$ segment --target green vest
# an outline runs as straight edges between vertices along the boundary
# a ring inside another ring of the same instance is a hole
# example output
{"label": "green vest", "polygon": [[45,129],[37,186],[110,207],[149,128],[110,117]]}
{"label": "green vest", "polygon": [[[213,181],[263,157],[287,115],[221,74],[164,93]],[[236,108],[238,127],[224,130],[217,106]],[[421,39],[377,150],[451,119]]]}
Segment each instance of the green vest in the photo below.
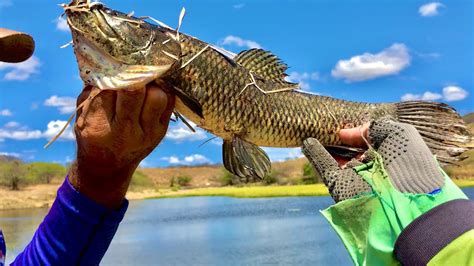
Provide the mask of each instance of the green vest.
{"label": "green vest", "polygon": [[321,212],[336,231],[343,242],[353,261],[357,265],[400,265],[393,253],[395,242],[403,229],[419,216],[440,204],[455,199],[467,199],[466,195],[458,188],[444,172],[445,183],[439,192],[431,194],[420,194],[402,193],[394,188],[383,166],[382,159],[379,157],[373,162],[354,168],[359,175],[371,185],[373,192],[355,198],[342,201]]}

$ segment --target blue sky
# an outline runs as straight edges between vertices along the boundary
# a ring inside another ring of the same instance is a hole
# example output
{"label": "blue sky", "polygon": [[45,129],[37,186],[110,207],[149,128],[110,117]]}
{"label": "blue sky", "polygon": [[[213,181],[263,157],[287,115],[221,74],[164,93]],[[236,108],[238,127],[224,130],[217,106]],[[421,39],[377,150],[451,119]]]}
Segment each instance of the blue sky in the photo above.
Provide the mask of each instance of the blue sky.
{"label": "blue sky", "polygon": [[[390,102],[414,99],[443,101],[453,106],[463,115],[474,111],[474,4],[470,1],[445,1],[437,2],[408,0],[402,1],[329,1],[156,1],[108,0],[105,4],[123,12],[133,11],[139,16],[149,15],[172,26],[176,25],[181,7],[186,7],[187,13],[182,26],[182,31],[235,52],[253,47],[261,47],[275,53],[289,65],[290,79],[301,83],[303,89],[316,93],[349,100],[368,102]],[[58,48],[71,40],[69,31],[58,17],[61,13],[58,0],[0,0],[0,26],[27,32],[33,35],[36,41],[36,50],[33,58],[20,65],[0,64],[0,154],[16,155],[26,161],[46,161],[66,163],[75,157],[74,136],[70,131],[45,151],[42,147],[72,113],[75,97],[81,92],[82,86],[72,48]],[[145,167],[164,166],[180,164],[221,163],[221,141],[214,140],[199,146],[212,136],[202,131],[193,134],[182,124],[172,123],[166,139],[143,163]],[[299,149],[267,149],[273,161],[301,156]]]}

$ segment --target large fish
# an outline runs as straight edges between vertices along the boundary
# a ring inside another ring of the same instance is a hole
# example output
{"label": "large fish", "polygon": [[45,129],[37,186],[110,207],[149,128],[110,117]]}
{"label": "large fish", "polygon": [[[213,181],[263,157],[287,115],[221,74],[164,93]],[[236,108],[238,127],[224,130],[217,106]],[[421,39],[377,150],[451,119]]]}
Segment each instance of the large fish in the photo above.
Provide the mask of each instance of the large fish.
{"label": "large fish", "polygon": [[109,9],[102,4],[85,1],[74,1],[64,7],[73,37],[74,49],[84,83],[105,90],[115,90],[141,87],[150,82],[154,81],[175,92],[178,97],[176,110],[200,127],[224,139],[222,154],[225,167],[231,172],[247,181],[262,178],[269,173],[271,166],[269,158],[259,146],[278,147],[299,147],[306,138],[315,137],[332,152],[340,152],[344,148],[338,135],[340,129],[359,126],[369,121],[383,117],[390,117],[398,121],[414,125],[440,162],[454,163],[466,149],[465,144],[470,141],[469,133],[459,115],[450,106],[440,103],[415,101],[411,102],[372,104],[341,100],[298,91],[298,85],[285,80],[287,66],[275,55],[261,49],[251,49],[235,55],[193,37],[178,32],[161,23],[154,25],[132,16]]}

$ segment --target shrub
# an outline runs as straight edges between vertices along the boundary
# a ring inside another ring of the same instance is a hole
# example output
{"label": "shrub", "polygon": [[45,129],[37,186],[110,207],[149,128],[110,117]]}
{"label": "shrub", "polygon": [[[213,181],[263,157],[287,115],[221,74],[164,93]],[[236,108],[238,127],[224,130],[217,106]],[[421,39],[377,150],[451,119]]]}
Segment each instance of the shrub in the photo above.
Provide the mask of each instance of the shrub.
{"label": "shrub", "polygon": [[19,190],[20,188],[20,184],[24,183],[25,179],[26,169],[25,165],[20,161],[11,161],[13,162],[2,163],[0,171],[0,183],[5,186],[8,186],[10,189],[15,190]]}
{"label": "shrub", "polygon": [[322,183],[322,179],[319,175],[315,170],[313,166],[309,163],[306,163],[303,167],[303,177],[297,182],[300,184],[309,184]]}
{"label": "shrub", "polygon": [[270,173],[263,178],[263,183],[267,185],[273,184],[279,182],[280,171],[272,170]]}
{"label": "shrub", "polygon": [[231,173],[225,169],[223,169],[223,175],[219,177],[219,182],[220,182],[222,186],[228,186],[235,185],[239,182],[237,182],[238,178]]}
{"label": "shrub", "polygon": [[192,178],[188,176],[178,176],[176,179],[177,184],[181,186],[188,186],[192,180]]}
{"label": "shrub", "polygon": [[44,183],[49,184],[53,179],[58,178],[64,178],[66,172],[66,168],[62,165],[53,163],[39,162],[34,162],[36,163],[31,163],[27,165],[28,175],[27,173],[28,178],[31,183]]}
{"label": "shrub", "polygon": [[130,187],[131,190],[134,190],[146,188],[154,188],[154,184],[152,180],[145,174],[138,170],[134,172],[131,182]]}
{"label": "shrub", "polygon": [[181,187],[178,182],[178,179],[176,177],[172,177],[170,180],[170,189],[171,187],[172,191],[176,191],[180,189],[181,189]]}

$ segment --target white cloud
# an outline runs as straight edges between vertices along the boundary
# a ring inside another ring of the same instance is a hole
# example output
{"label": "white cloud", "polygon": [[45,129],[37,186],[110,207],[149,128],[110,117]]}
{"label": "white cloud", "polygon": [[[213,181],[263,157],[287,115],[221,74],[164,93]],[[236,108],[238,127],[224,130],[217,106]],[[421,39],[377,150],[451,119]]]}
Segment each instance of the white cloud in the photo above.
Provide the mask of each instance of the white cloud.
{"label": "white cloud", "polygon": [[403,101],[413,101],[417,100],[430,101],[434,101],[443,98],[443,96],[442,95],[438,93],[435,93],[428,91],[422,94],[414,94],[408,93],[402,96],[401,99]]}
{"label": "white cloud", "polygon": [[[67,121],[55,120],[57,121],[50,121],[47,126],[47,128],[43,133],[43,137],[49,139],[55,136],[62,129],[65,124],[66,126]],[[68,124],[68,127],[61,136],[60,139],[70,140],[74,140],[75,138],[74,134],[72,130],[72,126]]]}
{"label": "white cloud", "polygon": [[0,116],[11,116],[14,114],[8,109],[2,109],[4,110],[0,110]]}
{"label": "white cloud", "polygon": [[180,143],[184,141],[196,141],[203,140],[207,138],[207,135],[205,131],[197,127],[193,122],[189,121],[188,121],[191,126],[197,131],[193,132],[182,122],[177,123],[179,124],[171,125],[169,128],[166,135],[166,138],[178,143]]}
{"label": "white cloud", "polygon": [[4,126],[4,128],[17,128],[21,125],[17,122],[15,121],[11,121],[7,123]]}
{"label": "white cloud", "polygon": [[0,155],[3,156],[9,156],[13,157],[20,158],[20,154],[18,153],[2,152],[0,152]]}
{"label": "white cloud", "polygon": [[53,107],[57,107],[60,113],[63,114],[69,114],[73,113],[76,108],[76,99],[75,99],[71,97],[60,97],[56,95],[54,95],[44,101],[44,105],[47,106]]}
{"label": "white cloud", "polygon": [[239,47],[254,48],[262,48],[262,46],[256,42],[255,41],[243,39],[239,37],[232,35],[228,35],[230,36],[226,36],[222,42],[219,44],[224,45],[235,45]]}
{"label": "white cloud", "polygon": [[5,70],[9,71],[4,75],[3,79],[7,80],[11,80],[22,81],[28,79],[32,74],[37,73],[40,66],[40,62],[38,58],[33,56],[26,61],[21,63],[6,63],[0,62],[0,71]]}
{"label": "white cloud", "polygon": [[64,32],[68,32],[70,31],[69,27],[67,23],[67,20],[62,17],[58,17],[60,18],[57,18],[55,22],[56,22],[56,29]]}
{"label": "white cloud", "polygon": [[438,2],[433,2],[420,6],[419,10],[418,10],[420,15],[425,17],[429,17],[438,15],[439,13],[439,8],[444,7],[444,6],[442,3]]}
{"label": "white cloud", "polygon": [[443,96],[446,101],[457,101],[462,100],[468,96],[468,92],[465,90],[457,86],[448,86],[443,88]]}
{"label": "white cloud", "polygon": [[382,76],[393,75],[397,74],[409,65],[411,59],[406,45],[401,43],[396,43],[376,54],[366,53],[355,56],[347,60],[339,60],[332,72],[332,77],[344,79],[348,82],[362,81],[377,78]]}
{"label": "white cloud", "polygon": [[403,101],[414,101],[418,100],[429,101],[435,101],[439,100],[450,101],[457,101],[465,99],[469,93],[465,90],[457,86],[448,86],[443,88],[442,93],[443,94],[428,91],[421,94],[416,94],[408,93],[402,96],[401,99]]}
{"label": "white cloud", "polygon": [[304,90],[310,90],[311,88],[309,82],[310,81],[316,81],[320,79],[320,76],[318,72],[314,72],[310,73],[306,72],[298,73],[300,72],[291,72],[285,79],[291,82],[299,83],[301,89]]}
{"label": "white cloud", "polygon": [[181,165],[192,165],[209,164],[213,162],[203,155],[199,154],[191,154],[193,155],[186,156],[182,159],[176,156],[164,157],[160,159],[166,161],[170,164]]}
{"label": "white cloud", "polygon": [[0,129],[0,139],[6,139],[21,140],[25,140],[38,139],[42,138],[42,132],[39,130],[16,130]]}
{"label": "white cloud", "polygon": [[236,9],[241,9],[246,6],[245,5],[244,3],[239,3],[241,4],[237,4],[233,5],[233,8]]}
{"label": "white cloud", "polygon": [[[43,138],[50,139],[55,136],[66,123],[66,121],[57,120],[55,121],[51,121],[47,124],[47,128],[43,131],[39,130],[30,130],[22,128],[18,129],[16,128],[0,128],[0,139],[26,140],[39,139]],[[75,137],[72,131],[72,127],[70,125],[61,136],[60,139],[69,140],[74,140]]]}
{"label": "white cloud", "polygon": [[267,153],[271,160],[271,161],[276,162],[287,161],[285,160],[300,158],[304,157],[304,156],[301,151],[301,148],[274,148],[264,147],[263,150]]}

